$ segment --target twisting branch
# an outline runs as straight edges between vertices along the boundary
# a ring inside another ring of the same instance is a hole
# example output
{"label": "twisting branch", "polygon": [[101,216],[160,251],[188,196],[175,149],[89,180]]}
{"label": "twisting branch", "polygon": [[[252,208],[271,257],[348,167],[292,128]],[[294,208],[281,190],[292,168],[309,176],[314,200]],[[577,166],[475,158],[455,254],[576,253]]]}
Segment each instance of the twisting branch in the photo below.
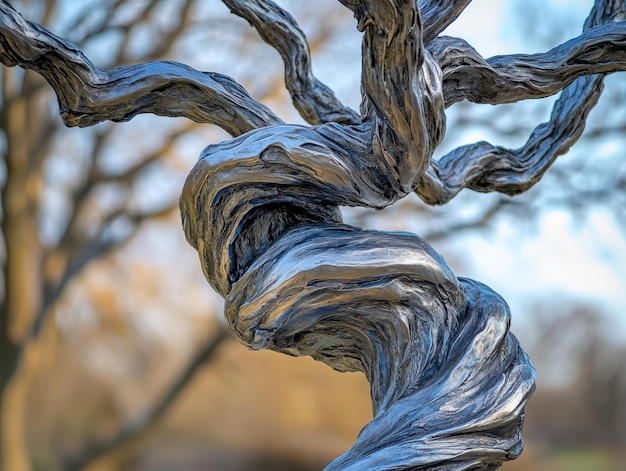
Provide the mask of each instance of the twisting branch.
{"label": "twisting branch", "polygon": [[285,84],[292,98],[294,106],[305,120],[311,124],[317,124],[333,122],[344,124],[360,124],[359,114],[340,103],[332,90],[313,75],[309,48],[306,37],[294,19],[290,14],[270,0],[223,0],[233,13],[247,20],[257,31],[262,39],[277,50],[283,59],[285,66]]}
{"label": "twisting branch", "polygon": [[465,99],[474,103],[496,104],[511,103],[526,99],[547,97],[559,92],[577,78],[591,74],[613,72],[626,69],[626,22],[618,22],[595,27],[575,38],[544,53],[531,55],[514,55],[496,56],[485,60],[467,43],[462,39],[450,37],[439,37],[430,45],[429,50],[443,70],[443,85],[446,107]]}
{"label": "twisting branch", "polygon": [[[433,161],[416,189],[418,196],[428,204],[445,204],[465,188],[483,192],[498,191],[512,196],[525,192],[538,182],[559,155],[565,154],[582,134],[588,114],[595,105],[602,90],[603,74],[578,79],[565,88],[554,106],[550,120],[535,129],[524,146],[515,150],[507,149],[484,142],[461,147],[441,158],[438,162]],[[512,101],[516,95],[521,99],[555,93],[570,80],[585,74],[626,70],[626,22],[612,23],[615,18],[626,16],[626,4],[617,0],[598,0],[585,24],[585,33],[544,55],[499,57],[492,60],[493,64],[509,64],[499,69],[482,60],[486,67],[475,67],[471,73],[476,76],[476,93],[483,93],[486,98],[481,102],[487,102],[498,86],[492,89],[489,84],[497,79],[502,91],[500,101]],[[448,85],[443,87],[453,94],[455,80],[451,79],[453,66],[448,68]],[[446,53],[443,47],[439,59],[446,63],[445,54],[457,55],[453,48]],[[551,78],[565,80],[554,87],[548,83]],[[549,67],[563,66],[563,71],[549,71]],[[470,63],[480,56],[474,53],[468,55]],[[524,85],[520,84],[519,76],[526,79]],[[447,39],[442,39],[438,45],[446,44]],[[437,42],[433,52],[437,55]],[[460,90],[464,81],[457,84]]]}
{"label": "twisting branch", "polygon": [[54,89],[57,95],[63,120],[67,126],[89,126],[105,120],[126,121],[141,113],[151,113],[162,116],[183,116],[195,121],[216,124],[235,137],[252,129],[282,122],[276,115],[263,105],[251,98],[247,92],[231,78],[217,73],[199,72],[188,66],[173,62],[156,62],[122,67],[108,71],[97,69],[77,47],[55,36],[39,25],[26,21],[6,3],[0,3],[0,61],[7,66],[18,66],[34,69],[41,73]]}
{"label": "twisting branch", "polygon": [[566,153],[582,134],[587,116],[597,101],[602,90],[602,77],[594,76],[581,78],[565,90],[553,109],[551,119],[534,130],[525,145],[518,149],[508,149],[483,142],[457,148],[439,160],[432,162],[416,191],[419,197],[428,204],[445,204],[465,188],[481,192],[499,192],[512,196],[525,192],[538,182],[559,155]]}
{"label": "twisting branch", "polygon": [[427,168],[432,154],[443,137],[445,129],[445,118],[441,85],[441,71],[436,63],[424,48],[420,13],[413,0],[398,0],[383,6],[365,0],[344,3],[354,10],[360,30],[364,31],[361,87],[364,100],[362,106],[363,118],[372,124],[374,154],[382,154],[381,160],[386,161],[389,167],[387,171],[397,182],[397,192],[403,195],[411,191],[416,181]]}
{"label": "twisting branch", "polygon": [[424,23],[423,39],[425,44],[428,45],[448,26],[456,19],[471,2],[473,0],[418,0],[420,10]]}

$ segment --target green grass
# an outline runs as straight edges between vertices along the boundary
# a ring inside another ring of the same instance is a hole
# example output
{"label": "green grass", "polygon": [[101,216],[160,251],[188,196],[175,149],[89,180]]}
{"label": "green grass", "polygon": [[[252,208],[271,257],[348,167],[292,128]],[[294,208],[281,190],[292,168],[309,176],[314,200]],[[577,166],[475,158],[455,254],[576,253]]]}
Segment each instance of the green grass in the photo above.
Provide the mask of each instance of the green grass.
{"label": "green grass", "polygon": [[564,451],[558,454],[554,455],[550,461],[553,461],[556,469],[560,470],[577,471],[619,471],[616,459],[605,451],[594,449],[577,449],[573,450]]}

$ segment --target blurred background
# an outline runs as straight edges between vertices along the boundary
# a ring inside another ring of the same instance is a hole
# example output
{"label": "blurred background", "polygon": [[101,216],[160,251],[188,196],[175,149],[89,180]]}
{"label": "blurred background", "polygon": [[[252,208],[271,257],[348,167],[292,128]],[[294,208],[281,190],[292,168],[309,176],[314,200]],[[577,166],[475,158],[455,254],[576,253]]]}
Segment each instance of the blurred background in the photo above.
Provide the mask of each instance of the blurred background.
{"label": "blurred background", "polygon": [[[203,279],[195,251],[184,240],[177,209],[179,189],[203,147],[229,137],[219,129],[182,120],[140,116],[128,123],[106,123],[87,129],[67,129],[61,124],[55,97],[37,74],[1,67],[0,150],[2,157],[3,300],[0,315],[0,434],[6,471],[41,470],[318,470],[351,446],[361,427],[372,418],[368,385],[361,374],[341,374],[308,358],[292,358],[269,352],[250,352],[224,333],[220,299]],[[364,227],[412,231],[426,238],[443,255],[457,275],[471,277],[490,285],[511,304],[514,331],[539,370],[537,390],[529,403],[525,428],[526,450],[519,460],[503,465],[504,470],[626,470],[626,254],[626,82],[620,74],[606,78],[606,89],[577,145],[560,159],[537,186],[519,198],[464,192],[446,207],[430,208],[411,197],[384,211],[345,210],[345,221]],[[283,86],[283,66],[277,53],[258,38],[255,31],[216,0],[11,0],[25,17],[78,44],[99,68],[164,59],[230,75],[288,122],[301,122]],[[545,51],[579,33],[592,0],[475,0],[447,34],[464,37],[484,56]],[[316,75],[353,108],[359,108],[360,38],[350,13],[333,0],[307,1],[279,1],[294,15],[309,37]],[[508,147],[521,147],[534,127],[548,119],[554,98],[494,107],[460,103],[449,109],[448,134],[438,156],[460,145],[482,140]]]}

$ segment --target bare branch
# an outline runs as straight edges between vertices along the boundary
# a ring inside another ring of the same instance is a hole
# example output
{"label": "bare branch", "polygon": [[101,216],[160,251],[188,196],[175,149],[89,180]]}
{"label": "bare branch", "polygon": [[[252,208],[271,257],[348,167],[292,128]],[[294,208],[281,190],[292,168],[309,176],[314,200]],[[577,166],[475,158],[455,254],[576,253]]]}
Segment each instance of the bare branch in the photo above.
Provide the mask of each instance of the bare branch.
{"label": "bare branch", "polygon": [[154,220],[166,217],[171,215],[179,210],[179,202],[177,197],[174,200],[160,207],[145,211],[127,211],[128,218],[137,226],[138,226],[145,221],[150,220]]}
{"label": "bare branch", "polygon": [[102,153],[106,143],[112,134],[113,130],[112,124],[102,130],[95,133],[92,151],[92,157],[84,179],[74,190],[72,196],[72,209],[69,220],[66,224],[62,234],[57,245],[61,250],[67,250],[79,243],[76,239],[75,233],[77,224],[87,198],[94,187],[94,183],[99,174],[98,170],[97,163]]}
{"label": "bare branch", "polygon": [[[496,191],[510,195],[523,193],[537,183],[559,155],[564,154],[576,142],[583,132],[587,116],[597,102],[602,90],[603,74],[580,77],[564,89],[554,106],[550,121],[537,127],[524,146],[516,150],[507,149],[484,142],[458,148],[437,161],[433,161],[416,189],[418,196],[428,204],[446,204],[465,187],[481,192]],[[593,72],[595,63],[614,65],[612,70],[623,70],[626,62],[626,22],[611,23],[613,19],[626,16],[626,4],[616,0],[598,0],[585,24],[586,33],[551,51],[577,51],[570,59],[580,61],[574,70]],[[583,44],[582,49],[577,48],[579,43]],[[607,36],[602,39],[600,32]],[[598,26],[603,23],[610,23],[604,26]],[[485,88],[481,93],[488,94]],[[610,70],[600,69],[605,73]],[[523,70],[518,73],[524,76]]]}
{"label": "bare branch", "polygon": [[36,338],[39,334],[43,326],[46,319],[52,311],[52,307],[59,298],[69,283],[90,264],[94,260],[104,256],[123,242],[128,240],[131,236],[127,236],[123,241],[113,240],[94,239],[88,242],[75,253],[67,263],[64,272],[58,281],[53,284],[46,283],[44,287],[43,299],[34,320],[31,331],[31,337]]}
{"label": "bare branch", "polygon": [[180,8],[180,14],[177,23],[163,34],[158,35],[158,41],[153,46],[152,50],[145,56],[143,60],[150,61],[159,59],[167,54],[171,50],[175,43],[175,41],[189,24],[191,19],[191,15],[195,1],[196,0],[185,0],[183,4]]}
{"label": "bare branch", "polygon": [[430,46],[429,50],[442,68],[444,84],[443,85],[446,107],[465,99],[477,103],[497,104],[510,103],[529,98],[543,98],[559,92],[577,78],[598,73],[606,73],[626,70],[626,22],[617,22],[596,27],[565,43],[545,53],[530,55],[514,55],[498,56],[485,60],[466,42],[460,38],[444,37],[436,38]]}
{"label": "bare branch", "polygon": [[[103,131],[96,134],[92,151],[93,161],[85,179],[75,191],[72,198],[73,210],[57,245],[62,250],[70,255],[78,247],[83,243],[78,233],[78,227],[80,216],[84,214],[89,196],[98,185],[110,183],[122,183],[128,186],[132,186],[139,174],[147,167],[163,158],[175,145],[177,140],[188,133],[196,127],[195,123],[188,122],[169,134],[164,140],[162,145],[120,174],[104,174],[98,169],[97,162],[108,139],[112,132],[112,127],[108,127]],[[134,219],[134,215],[120,208],[116,213],[116,217],[123,214]],[[114,219],[109,215],[106,220]],[[177,206],[173,202],[171,207]]]}
{"label": "bare branch", "polygon": [[42,24],[48,24],[57,10],[58,6],[58,2],[55,0],[50,0],[46,2],[45,3],[45,7],[43,15],[40,22]]}
{"label": "bare branch", "polygon": [[148,432],[150,428],[168,409],[175,401],[201,368],[209,361],[222,343],[230,337],[226,329],[219,326],[217,332],[199,349],[180,375],[175,378],[174,380],[149,409],[137,420],[133,421],[120,429],[116,435],[107,440],[95,443],[90,446],[79,455],[69,460],[66,469],[71,470],[81,470],[105,455],[113,452],[122,446],[126,446],[138,440]]}
{"label": "bare branch", "polygon": [[[160,0],[150,0],[140,3],[132,16],[126,15],[123,20],[116,18],[118,11],[128,4],[128,0],[110,0],[99,7],[98,22],[90,22],[89,17],[95,11],[91,6],[87,7],[74,18],[71,24],[64,28],[68,32],[79,31],[68,39],[81,46],[82,46],[108,32],[115,31],[122,33],[122,38],[116,48],[116,52],[111,53],[111,63],[118,66],[128,64],[127,47],[131,38],[131,31],[138,26],[146,23],[151,14],[159,4]],[[85,22],[89,27],[83,29]]]}
{"label": "bare branch", "polygon": [[172,62],[155,62],[123,67],[107,71],[96,68],[77,47],[55,36],[39,25],[25,21],[20,14],[3,2],[0,6],[0,59],[5,65],[31,68],[42,74],[55,90],[65,124],[71,126],[88,126],[104,120],[126,121],[140,113],[151,113],[163,116],[183,116],[195,121],[216,124],[234,136],[259,127],[282,123],[278,117],[263,105],[251,98],[247,92],[231,78],[220,74],[199,72],[185,65]]}
{"label": "bare branch", "polygon": [[162,158],[175,147],[176,141],[181,137],[187,134],[198,126],[194,123],[187,123],[169,134],[161,146],[145,156],[138,162],[134,164],[120,174],[104,174],[100,172],[96,172],[90,182],[92,186],[103,183],[117,182],[121,182],[129,184],[136,178],[139,173],[151,164]]}
{"label": "bare branch", "polygon": [[247,20],[257,31],[262,39],[277,50],[283,59],[285,66],[285,84],[292,98],[294,106],[305,120],[311,124],[318,124],[330,122],[336,122],[344,124],[360,124],[359,114],[340,103],[336,96],[330,88],[314,77],[311,66],[311,60],[309,48],[305,35],[291,15],[273,2],[269,0],[223,0],[233,13]]}
{"label": "bare branch", "polygon": [[567,88],[555,105],[550,121],[537,127],[533,132],[525,145],[519,149],[513,150],[482,142],[458,148],[437,161],[432,161],[431,166],[424,175],[416,191],[420,198],[429,204],[445,204],[465,188],[481,192],[497,191],[509,195],[516,195],[525,192],[538,182],[557,157],[567,152],[580,136],[584,128],[586,117],[596,103],[602,90],[602,77],[594,76],[579,79]]}
{"label": "bare branch", "polygon": [[40,167],[43,163],[52,145],[54,133],[59,129],[60,125],[59,121],[57,120],[46,119],[45,125],[42,126],[37,140],[33,147],[30,163],[32,167]]}
{"label": "bare branch", "polygon": [[[135,236],[140,225],[145,221],[158,219],[171,214],[178,210],[178,200],[176,199],[161,207],[145,211],[131,211],[125,205],[110,212],[101,222],[102,228],[97,235],[87,241],[75,241],[81,245],[69,249],[65,246],[59,248],[67,258],[67,262],[63,272],[58,280],[46,281],[43,298],[32,328],[32,336],[36,338],[53,305],[59,298],[68,284],[77,276],[92,262],[116,250]],[[106,237],[103,233],[114,222],[121,218],[126,218],[133,226],[129,232],[120,237]]]}
{"label": "bare branch", "polygon": [[[129,1],[127,0],[113,0],[115,1],[104,2],[99,7],[101,10],[100,15],[100,21],[85,31],[79,36],[74,37],[73,40],[78,43],[83,43],[107,30],[110,25],[110,21],[117,9]],[[87,21],[94,10],[91,5],[86,5],[73,19],[66,29],[71,32],[79,30]],[[151,5],[156,2],[150,2]]]}
{"label": "bare branch", "polygon": [[423,237],[431,243],[435,241],[446,239],[452,236],[456,236],[462,232],[467,231],[485,229],[495,220],[495,216],[504,211],[514,209],[523,210],[528,207],[507,197],[500,197],[493,203],[482,209],[482,213],[467,220],[459,220],[452,223],[442,229],[435,229],[425,233]]}
{"label": "bare branch", "polygon": [[423,20],[423,39],[425,44],[428,45],[448,26],[456,19],[471,2],[473,0],[418,0],[419,7]]}
{"label": "bare branch", "polygon": [[117,47],[113,63],[117,66],[125,65],[129,63],[128,56],[128,49],[131,39],[131,30],[145,21],[156,7],[159,2],[152,0],[142,6],[142,7],[133,18],[130,18],[122,23],[115,25],[108,24],[108,20],[103,24],[102,33],[112,28],[122,32],[123,36]]}

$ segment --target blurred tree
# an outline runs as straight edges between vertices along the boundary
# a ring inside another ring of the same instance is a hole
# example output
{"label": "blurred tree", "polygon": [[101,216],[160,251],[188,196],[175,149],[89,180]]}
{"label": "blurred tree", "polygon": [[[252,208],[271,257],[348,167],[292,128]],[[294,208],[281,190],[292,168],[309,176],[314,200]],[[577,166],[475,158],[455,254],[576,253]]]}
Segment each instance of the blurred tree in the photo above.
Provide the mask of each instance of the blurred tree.
{"label": "blurred tree", "polygon": [[[139,151],[134,159],[127,159],[123,168],[112,171],[105,161],[111,142],[121,143],[113,125],[102,126],[90,133],[90,141],[81,143],[85,152],[80,156],[67,152],[72,144],[59,139],[72,139],[71,134],[61,129],[49,88],[39,75],[15,69],[3,69],[1,77],[2,105],[0,112],[5,168],[2,196],[2,232],[5,249],[3,269],[4,288],[0,314],[0,396],[1,412],[0,445],[3,469],[20,470],[30,468],[25,439],[24,413],[28,392],[42,359],[53,354],[50,346],[55,333],[54,309],[67,287],[91,263],[118,248],[133,236],[143,222],[165,216],[176,208],[176,197],[155,205],[140,205],[127,197],[150,167],[170,154],[177,139],[194,129],[191,123],[168,130],[152,152]],[[97,10],[88,4],[68,15],[68,4],[56,1],[25,3],[21,5],[32,17],[45,24],[71,18],[64,28],[71,32],[74,40],[86,47],[108,35],[117,35],[117,44],[104,54],[110,66],[127,63],[136,49],[127,47],[138,32],[149,27],[157,30],[159,41],[152,41],[140,57],[147,60],[166,57],[173,49],[190,23],[194,1],[177,2],[179,14],[171,17],[167,25],[156,24],[150,20],[163,5],[155,0],[130,6],[124,1],[99,2]],[[130,143],[128,152],[136,152],[137,146]]]}
{"label": "blurred tree", "polygon": [[528,336],[527,343],[537,368],[543,378],[539,391],[529,408],[528,435],[538,443],[549,443],[556,448],[565,449],[580,447],[594,447],[619,450],[626,450],[626,436],[624,432],[626,385],[626,346],[612,334],[611,321],[599,308],[574,300],[557,307],[547,304],[538,304],[531,314],[533,324],[539,326],[533,335]]}

